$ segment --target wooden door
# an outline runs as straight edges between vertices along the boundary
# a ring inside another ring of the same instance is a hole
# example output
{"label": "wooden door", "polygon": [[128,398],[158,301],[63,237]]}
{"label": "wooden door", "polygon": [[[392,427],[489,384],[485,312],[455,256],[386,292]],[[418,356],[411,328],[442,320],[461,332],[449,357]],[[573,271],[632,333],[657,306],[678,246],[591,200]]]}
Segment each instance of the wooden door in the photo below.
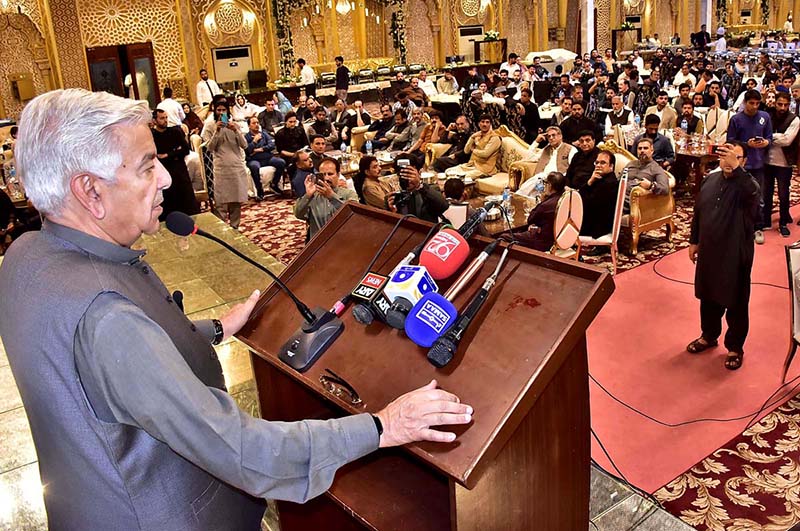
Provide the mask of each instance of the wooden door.
{"label": "wooden door", "polygon": [[106,46],[104,47],[86,48],[87,60],[90,72],[90,81],[92,91],[105,91],[125,98],[127,95],[123,87],[123,66],[120,60],[117,46]]}
{"label": "wooden door", "polygon": [[156,106],[160,101],[160,93],[152,46],[151,42],[126,45],[125,48],[129,70],[133,81],[132,85],[136,99],[144,100],[148,101],[150,108],[154,110]]}

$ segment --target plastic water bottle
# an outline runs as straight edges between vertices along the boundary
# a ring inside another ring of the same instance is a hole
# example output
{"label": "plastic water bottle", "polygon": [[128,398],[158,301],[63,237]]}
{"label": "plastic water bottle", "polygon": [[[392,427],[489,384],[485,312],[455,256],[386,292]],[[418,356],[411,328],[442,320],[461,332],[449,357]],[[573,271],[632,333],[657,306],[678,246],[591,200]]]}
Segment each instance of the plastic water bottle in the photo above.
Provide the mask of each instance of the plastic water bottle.
{"label": "plastic water bottle", "polygon": [[347,152],[347,147],[345,142],[342,142],[340,148],[340,150],[342,153],[343,154]]}
{"label": "plastic water bottle", "polygon": [[634,118],[635,127],[638,129],[639,128],[641,123],[641,119],[639,115],[635,115]]}
{"label": "plastic water bottle", "polygon": [[365,144],[366,153],[369,155],[372,155],[373,153],[373,145],[371,141],[372,140],[367,140]]}

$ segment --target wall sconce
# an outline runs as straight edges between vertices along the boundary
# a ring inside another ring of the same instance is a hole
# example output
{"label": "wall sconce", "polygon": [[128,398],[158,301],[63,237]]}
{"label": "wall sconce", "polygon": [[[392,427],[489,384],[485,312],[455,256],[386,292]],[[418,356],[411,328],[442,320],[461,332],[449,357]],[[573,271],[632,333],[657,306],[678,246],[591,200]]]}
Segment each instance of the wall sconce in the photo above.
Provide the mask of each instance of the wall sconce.
{"label": "wall sconce", "polygon": [[347,0],[337,0],[336,7],[336,11],[341,15],[346,15],[350,12],[352,8],[350,2]]}

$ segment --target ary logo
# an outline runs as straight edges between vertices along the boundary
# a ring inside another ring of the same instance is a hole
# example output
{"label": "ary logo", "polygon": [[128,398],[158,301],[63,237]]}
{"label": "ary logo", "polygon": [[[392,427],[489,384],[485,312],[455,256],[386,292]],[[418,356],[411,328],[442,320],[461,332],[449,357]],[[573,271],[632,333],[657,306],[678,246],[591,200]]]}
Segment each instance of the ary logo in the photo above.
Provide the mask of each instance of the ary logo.
{"label": "ary logo", "polygon": [[445,261],[459,245],[459,240],[452,235],[446,232],[438,232],[431,240],[426,247],[426,252],[433,254],[441,260]]}
{"label": "ary logo", "polygon": [[443,330],[448,321],[448,313],[432,301],[428,300],[423,305],[417,313],[418,318],[424,322],[438,334],[440,334]]}
{"label": "ary logo", "polygon": [[360,285],[354,290],[353,295],[365,298],[369,298],[377,291],[374,287],[363,285]]}

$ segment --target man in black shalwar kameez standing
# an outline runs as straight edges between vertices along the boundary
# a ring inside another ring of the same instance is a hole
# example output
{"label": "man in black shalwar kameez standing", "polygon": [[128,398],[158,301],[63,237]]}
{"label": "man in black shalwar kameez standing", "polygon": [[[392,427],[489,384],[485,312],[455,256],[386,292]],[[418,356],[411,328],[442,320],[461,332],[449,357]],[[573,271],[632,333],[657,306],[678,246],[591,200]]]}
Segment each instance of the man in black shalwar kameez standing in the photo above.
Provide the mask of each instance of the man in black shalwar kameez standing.
{"label": "man in black shalwar kameez standing", "polygon": [[154,127],[151,129],[159,160],[171,176],[172,182],[170,186],[163,191],[164,200],[162,204],[163,211],[159,218],[162,222],[171,211],[179,211],[189,215],[194,215],[200,212],[186,164],[184,159],[190,150],[184,133],[181,127],[167,127],[167,114],[163,111],[155,110]]}
{"label": "man in black shalwar kameez standing", "polygon": [[754,225],[758,216],[761,192],[757,182],[744,168],[746,149],[742,143],[729,142],[719,148],[720,168],[710,173],[704,180],[697,196],[691,228],[689,254],[692,261],[696,264],[695,295],[700,301],[701,327],[702,335],[687,346],[687,352],[698,353],[715,346],[721,333],[721,320],[724,315],[729,326],[723,342],[728,351],[725,368],[736,371],[742,364],[744,343],[749,329],[749,314],[750,278],[754,255]]}

